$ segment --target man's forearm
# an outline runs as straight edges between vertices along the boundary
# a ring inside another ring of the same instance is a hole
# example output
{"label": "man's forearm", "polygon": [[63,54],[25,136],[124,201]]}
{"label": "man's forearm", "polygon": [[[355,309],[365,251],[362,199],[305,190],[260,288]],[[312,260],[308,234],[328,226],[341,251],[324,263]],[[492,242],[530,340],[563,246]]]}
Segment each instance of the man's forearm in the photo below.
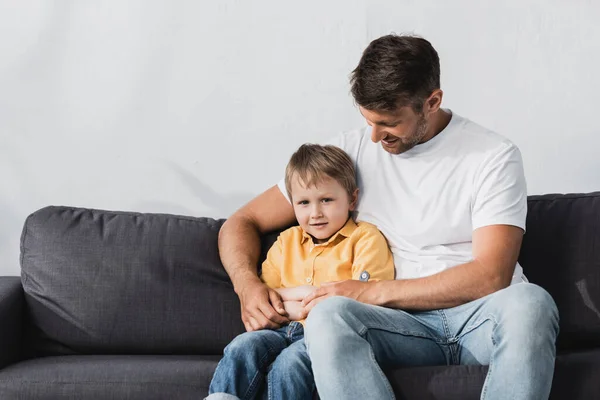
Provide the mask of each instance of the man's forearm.
{"label": "man's forearm", "polygon": [[220,230],[218,242],[221,260],[233,284],[236,291],[245,283],[255,280],[260,282],[257,273],[257,265],[260,254],[260,235],[258,229],[249,221],[241,217],[233,216],[224,223]]}
{"label": "man's forearm", "polygon": [[422,278],[375,282],[370,288],[367,301],[373,304],[405,310],[428,310],[450,308],[478,299],[508,286],[510,282],[506,278],[487,269],[477,260],[448,269],[434,275]]}
{"label": "man's forearm", "polygon": [[524,231],[518,227],[510,225],[492,225],[476,229],[473,234],[473,261],[450,268],[437,274],[422,278],[392,281],[383,281],[374,283],[367,294],[371,299],[366,301],[376,304],[407,310],[422,310],[441,309],[453,307],[475,300],[504,288],[510,285],[518,257]]}

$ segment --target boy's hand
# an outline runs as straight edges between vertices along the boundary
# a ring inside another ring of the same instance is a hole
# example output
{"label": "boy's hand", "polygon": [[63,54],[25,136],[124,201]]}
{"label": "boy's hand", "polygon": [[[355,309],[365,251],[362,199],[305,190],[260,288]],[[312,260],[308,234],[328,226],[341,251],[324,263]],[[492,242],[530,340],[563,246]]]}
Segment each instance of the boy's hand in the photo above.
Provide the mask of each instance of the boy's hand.
{"label": "boy's hand", "polygon": [[280,295],[283,301],[300,301],[304,299],[308,295],[318,288],[314,286],[308,285],[303,285],[301,286],[292,287],[286,288],[279,288],[275,289]]}
{"label": "boy's hand", "polygon": [[363,282],[355,280],[347,280],[343,281],[325,283],[320,287],[311,293],[302,300],[302,305],[306,308],[307,312],[311,311],[313,307],[326,298],[333,296],[342,296],[354,299],[361,302],[369,304],[374,304],[374,302],[370,295],[369,289],[372,289],[375,282]]}
{"label": "boy's hand", "polygon": [[289,322],[286,311],[280,296],[276,291],[268,287],[260,281],[249,282],[237,291],[240,299],[242,319],[247,331],[252,331],[264,329],[276,329]]}
{"label": "boy's hand", "polygon": [[295,290],[298,297],[296,300],[300,301],[310,294],[314,292],[318,288],[315,286],[307,285],[303,285],[295,288],[293,289]]}
{"label": "boy's hand", "polygon": [[307,317],[308,313],[302,305],[300,301],[284,301],[284,306],[290,320],[293,321],[297,321],[305,319]]}

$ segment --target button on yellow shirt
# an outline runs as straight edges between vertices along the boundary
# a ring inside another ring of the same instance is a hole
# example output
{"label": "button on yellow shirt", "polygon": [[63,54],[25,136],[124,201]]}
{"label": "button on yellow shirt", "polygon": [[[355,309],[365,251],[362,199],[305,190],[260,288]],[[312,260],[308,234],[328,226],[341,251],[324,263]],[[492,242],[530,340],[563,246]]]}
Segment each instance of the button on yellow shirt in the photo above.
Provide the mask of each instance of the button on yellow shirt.
{"label": "button on yellow shirt", "polygon": [[379,230],[374,225],[364,222],[355,223],[350,217],[345,225],[324,244],[314,244],[312,238],[299,226],[293,227],[281,233],[277,240],[269,251],[262,267],[261,279],[271,288],[286,288],[307,285],[319,286],[323,283],[351,279],[359,280],[360,274],[364,271],[368,272],[370,281],[377,280],[394,280],[394,267],[393,258],[385,238]]}

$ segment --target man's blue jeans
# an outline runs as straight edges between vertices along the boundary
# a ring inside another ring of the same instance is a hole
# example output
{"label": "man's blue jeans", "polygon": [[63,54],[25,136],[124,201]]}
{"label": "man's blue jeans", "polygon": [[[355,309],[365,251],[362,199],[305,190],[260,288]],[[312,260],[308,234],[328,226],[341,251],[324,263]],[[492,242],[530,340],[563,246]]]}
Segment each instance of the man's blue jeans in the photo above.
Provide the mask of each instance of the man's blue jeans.
{"label": "man's blue jeans", "polygon": [[209,388],[209,400],[240,398],[244,400],[257,398],[280,399],[312,399],[315,388],[309,357],[305,347],[303,326],[298,322],[292,322],[288,325],[276,330],[263,330],[244,333],[236,337],[224,350],[224,356],[217,367]]}
{"label": "man's blue jeans", "polygon": [[454,308],[423,312],[409,312],[364,304],[344,297],[333,297],[318,304],[310,313],[305,326],[306,342],[319,394],[322,400],[339,399],[394,399],[394,393],[382,369],[401,366],[445,365],[490,365],[480,399],[548,399],[551,387],[556,349],[555,342],[558,332],[558,311],[552,298],[544,289],[529,283],[517,284],[472,302]]}

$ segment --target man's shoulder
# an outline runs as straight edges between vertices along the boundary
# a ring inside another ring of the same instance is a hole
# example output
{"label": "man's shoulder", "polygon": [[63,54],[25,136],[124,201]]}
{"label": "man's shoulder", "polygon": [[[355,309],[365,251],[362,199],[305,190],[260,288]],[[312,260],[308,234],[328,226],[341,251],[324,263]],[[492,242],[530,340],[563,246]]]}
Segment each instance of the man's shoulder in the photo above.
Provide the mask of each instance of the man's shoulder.
{"label": "man's shoulder", "polygon": [[332,145],[339,147],[348,153],[351,157],[357,153],[359,149],[365,142],[365,137],[368,138],[368,127],[363,127],[354,129],[341,132],[329,139],[326,143]]}
{"label": "man's shoulder", "polygon": [[466,148],[470,148],[474,150],[485,152],[496,152],[511,147],[517,147],[511,140],[499,133],[467,118],[456,115],[460,123],[457,124],[459,128],[457,137]]}

